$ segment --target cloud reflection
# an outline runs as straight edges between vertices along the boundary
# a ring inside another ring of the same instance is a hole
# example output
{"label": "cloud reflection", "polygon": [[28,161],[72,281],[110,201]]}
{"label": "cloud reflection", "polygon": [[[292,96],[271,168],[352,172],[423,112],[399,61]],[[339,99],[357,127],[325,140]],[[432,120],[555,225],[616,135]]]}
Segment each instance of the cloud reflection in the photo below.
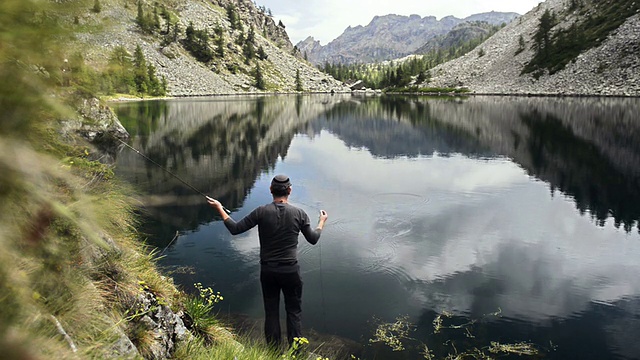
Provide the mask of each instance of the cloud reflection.
{"label": "cloud reflection", "polygon": [[[487,160],[466,158],[462,156],[382,159],[373,157],[366,149],[349,148],[333,134],[324,131],[313,139],[303,136],[294,137],[285,162],[276,166],[275,173],[284,170],[298,174],[292,201],[311,212],[320,205],[330,213],[330,223],[322,237],[326,251],[338,260],[334,264],[341,275],[356,281],[362,276],[352,268],[394,277],[406,291],[402,296],[410,296],[419,308],[443,309],[468,314],[483,314],[501,308],[505,316],[544,321],[556,317],[566,317],[585,311],[592,301],[610,303],[640,294],[639,265],[640,245],[636,236],[626,234],[611,225],[599,229],[586,217],[580,216],[570,200],[557,193],[552,197],[547,184],[533,180],[517,165],[505,159]],[[236,251],[249,254],[257,248],[257,234],[233,242]],[[402,201],[385,203],[378,200],[386,194],[385,200],[393,200],[393,194]],[[370,289],[371,296],[385,289]],[[340,296],[353,296],[348,291]]]}

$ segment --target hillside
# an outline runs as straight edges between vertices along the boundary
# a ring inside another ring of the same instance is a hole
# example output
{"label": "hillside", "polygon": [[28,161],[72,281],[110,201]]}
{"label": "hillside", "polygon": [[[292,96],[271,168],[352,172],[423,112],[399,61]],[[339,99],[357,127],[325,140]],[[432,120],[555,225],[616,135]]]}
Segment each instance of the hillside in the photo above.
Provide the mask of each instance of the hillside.
{"label": "hillside", "polygon": [[[481,50],[471,52],[462,57],[438,66],[431,71],[431,81],[422,85],[432,87],[466,87],[474,93],[511,94],[594,95],[640,96],[640,59],[637,55],[640,51],[640,3],[630,0],[601,2],[590,0],[581,1],[569,0],[547,0],[494,35],[480,46]],[[549,33],[554,49],[544,60],[553,62],[546,65],[536,65],[541,60],[536,55],[535,36],[540,28],[541,20],[547,9],[553,20]],[[530,73],[524,68],[534,68]]]}
{"label": "hillside", "polygon": [[[306,62],[295,51],[283,26],[275,23],[273,19],[256,7],[252,1],[245,0],[233,1],[228,0],[146,1],[142,0],[142,11],[146,14],[157,13],[164,9],[170,14],[171,24],[160,16],[158,30],[144,32],[137,22],[137,0],[102,0],[100,13],[88,11],[76,18],[79,44],[75,52],[81,51],[85,62],[93,68],[103,69],[107,67],[109,59],[116,48],[122,45],[131,55],[140,46],[147,61],[156,68],[158,77],[166,77],[169,96],[193,96],[261,92],[255,85],[255,70],[257,65],[261,68],[266,85],[264,90],[271,92],[292,92],[296,90],[296,72],[299,71],[302,90],[308,92],[333,92],[349,91],[342,84],[322,73]],[[198,31],[205,31],[209,38],[209,47],[215,54],[211,60],[197,61],[184,45],[185,31],[190,24]],[[164,28],[172,29],[175,22],[179,30],[177,40],[166,45]],[[252,55],[248,60],[245,46],[253,28],[255,39],[252,43],[253,53],[264,50],[263,56]],[[238,20],[232,23],[227,10],[232,5]],[[71,52],[66,57],[73,58],[75,54]]]}
{"label": "hillside", "polygon": [[481,39],[487,38],[495,32],[494,28],[499,29],[499,27],[490,25],[486,22],[465,22],[455,27],[445,35],[438,36],[431,39],[421,47],[415,51],[415,54],[426,54],[432,51],[436,51],[441,50],[446,51],[451,48],[464,46],[463,44],[476,40],[480,42]]}
{"label": "hillside", "polygon": [[437,36],[444,35],[458,25],[469,21],[474,22],[481,21],[496,25],[510,22],[519,15],[515,13],[490,12],[472,15],[464,19],[448,16],[438,20],[432,16],[421,17],[418,15],[404,16],[392,14],[384,16],[375,16],[367,26],[349,27],[337,38],[324,46],[311,37],[295,45],[309,61],[315,64],[322,64],[326,62],[338,64],[370,63],[400,58],[413,53],[431,39]]}

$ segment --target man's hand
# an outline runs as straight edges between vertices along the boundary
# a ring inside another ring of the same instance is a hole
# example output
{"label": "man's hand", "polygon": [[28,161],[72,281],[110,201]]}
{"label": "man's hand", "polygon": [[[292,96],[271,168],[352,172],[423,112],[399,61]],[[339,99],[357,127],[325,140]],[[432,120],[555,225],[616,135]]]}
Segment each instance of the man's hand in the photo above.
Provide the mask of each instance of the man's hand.
{"label": "man's hand", "polygon": [[325,210],[320,210],[320,212],[318,224],[317,228],[321,230],[323,229],[325,223],[328,218],[328,214],[327,213]]}
{"label": "man's hand", "polygon": [[222,204],[217,200],[207,196],[207,198],[206,196],[207,201],[211,207],[216,209],[220,209],[222,208]]}
{"label": "man's hand", "polygon": [[230,217],[229,216],[225,210],[224,206],[217,200],[207,196],[206,199],[208,203],[212,208],[216,209],[222,218],[224,220],[225,220]]}

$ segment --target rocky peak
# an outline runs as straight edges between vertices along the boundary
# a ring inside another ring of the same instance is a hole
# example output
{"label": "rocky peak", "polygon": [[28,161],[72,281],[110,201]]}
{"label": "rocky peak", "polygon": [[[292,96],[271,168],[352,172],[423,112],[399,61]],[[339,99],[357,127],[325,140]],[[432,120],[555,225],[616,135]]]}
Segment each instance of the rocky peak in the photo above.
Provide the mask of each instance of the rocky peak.
{"label": "rocky peak", "polygon": [[[337,38],[325,46],[317,46],[306,41],[298,43],[297,46],[303,53],[307,53],[309,61],[315,64],[332,63],[353,63],[357,62],[366,63],[389,60],[406,56],[412,53],[422,46],[430,39],[440,35],[444,35],[454,27],[468,20],[449,16],[445,17],[438,21],[435,16],[428,16],[422,17],[415,14],[408,16],[391,14],[383,16],[375,16],[368,25],[364,26],[349,27]],[[518,14],[493,12],[491,13],[472,15],[470,18],[491,23],[500,23],[515,18]]]}

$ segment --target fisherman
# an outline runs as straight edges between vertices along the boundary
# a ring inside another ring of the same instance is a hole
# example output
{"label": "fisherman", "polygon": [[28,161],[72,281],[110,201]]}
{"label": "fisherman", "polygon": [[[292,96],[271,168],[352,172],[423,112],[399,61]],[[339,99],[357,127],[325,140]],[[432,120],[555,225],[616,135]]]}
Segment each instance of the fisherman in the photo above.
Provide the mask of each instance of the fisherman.
{"label": "fisherman", "polygon": [[280,292],[284,293],[287,335],[289,346],[293,344],[294,338],[302,338],[301,325],[302,281],[297,256],[298,238],[300,231],[311,245],[315,245],[318,241],[328,216],[324,210],[320,211],[318,223],[315,229],[311,227],[309,216],[301,209],[289,204],[288,199],[292,189],[292,185],[288,176],[284,175],[276,175],[271,182],[270,189],[273,199],[271,203],[258,207],[238,222],[234,221],[225,211],[221,203],[214,199],[207,197],[208,202],[212,208],[216,209],[222,218],[226,227],[233,236],[249,230],[257,225],[259,234],[261,271],[260,276],[265,313],[265,321],[264,330],[267,343],[277,349],[281,342],[281,331],[279,318]]}

